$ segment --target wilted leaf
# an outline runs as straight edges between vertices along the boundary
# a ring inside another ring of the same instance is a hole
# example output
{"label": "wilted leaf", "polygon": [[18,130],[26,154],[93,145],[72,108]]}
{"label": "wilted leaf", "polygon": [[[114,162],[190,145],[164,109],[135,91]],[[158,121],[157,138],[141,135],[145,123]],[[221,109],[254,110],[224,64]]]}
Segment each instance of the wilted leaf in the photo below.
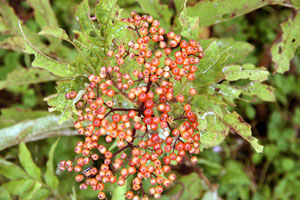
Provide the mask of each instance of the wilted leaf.
{"label": "wilted leaf", "polygon": [[46,184],[53,189],[55,189],[57,186],[59,182],[58,178],[55,176],[53,162],[54,153],[57,145],[59,141],[59,139],[57,139],[55,143],[51,146],[48,156],[48,160],[46,166],[47,166],[46,170],[45,175],[44,174]]}
{"label": "wilted leaf", "polygon": [[25,85],[38,83],[56,80],[58,79],[58,77],[54,76],[50,73],[47,71],[43,69],[39,69],[29,68],[30,69],[24,68],[18,68],[13,71],[9,73],[8,73],[7,77],[5,81],[0,81],[0,90],[5,89],[3,88],[19,85]]}
{"label": "wilted leaf", "polygon": [[21,180],[16,180],[10,181],[2,185],[10,194],[16,195],[20,195],[26,192],[31,189],[34,183],[34,180],[30,179],[19,179]]}
{"label": "wilted leaf", "polygon": [[249,142],[256,151],[256,152],[261,153],[263,150],[263,146],[258,143],[258,139],[252,136],[251,130],[251,126],[244,121],[240,115],[239,116],[236,112],[232,112],[234,113],[225,114],[223,120],[225,124],[229,127],[231,132],[238,134],[243,138]]}
{"label": "wilted leaf", "polygon": [[288,21],[281,24],[282,34],[281,42],[273,44],[272,48],[271,49],[272,56],[272,60],[275,64],[275,71],[279,73],[283,73],[289,70],[290,66],[290,62],[293,57],[295,52],[297,48],[300,44],[300,15],[298,12],[297,15],[293,18],[295,19],[289,19]]}
{"label": "wilted leaf", "polygon": [[0,159],[0,174],[9,179],[13,179],[11,180],[18,179],[26,178],[28,177],[26,173],[18,166],[13,163],[7,161],[1,158]]}
{"label": "wilted leaf", "polygon": [[41,181],[41,171],[34,162],[33,160],[30,152],[26,146],[24,142],[21,142],[19,146],[19,159],[26,172],[28,173],[28,175],[37,180]]}
{"label": "wilted leaf", "polygon": [[235,81],[241,79],[248,79],[258,81],[263,81],[268,79],[269,72],[264,68],[254,68],[256,67],[252,64],[245,64],[241,66],[239,65],[235,65],[227,66],[224,68],[223,69],[224,79],[231,81]]}
{"label": "wilted leaf", "polygon": [[257,82],[251,82],[250,84],[244,87],[241,88],[243,89],[242,92],[243,94],[248,95],[254,97],[260,98],[261,100],[273,102],[274,100],[275,102],[274,89],[272,86],[268,86],[268,85]]}
{"label": "wilted leaf", "polygon": [[220,38],[222,39],[216,38],[212,38],[208,39],[201,39],[200,42],[201,46],[205,49],[208,48],[209,45],[215,41],[217,44],[218,48],[222,51],[228,50],[227,51],[229,55],[225,63],[225,65],[233,64],[237,64],[241,62],[248,54],[250,52],[254,50],[254,46],[246,42],[240,41],[236,41],[231,38]]}
{"label": "wilted leaf", "polygon": [[196,72],[196,76],[195,85],[199,86],[203,86],[212,84],[217,82],[222,79],[221,78],[221,74],[224,64],[226,61],[228,57],[228,51],[230,48],[227,49],[222,51],[218,48],[217,43],[218,42],[214,42],[210,44],[210,45],[204,52],[205,56],[200,62],[198,66],[198,71]]}
{"label": "wilted leaf", "polygon": [[65,122],[61,125],[58,124],[60,117],[53,115],[48,116],[39,118],[18,123],[10,127],[0,129],[0,151],[6,148],[17,144],[23,141],[25,142],[32,141],[52,137],[63,135],[73,135],[76,133],[70,129],[73,125],[72,121]]}

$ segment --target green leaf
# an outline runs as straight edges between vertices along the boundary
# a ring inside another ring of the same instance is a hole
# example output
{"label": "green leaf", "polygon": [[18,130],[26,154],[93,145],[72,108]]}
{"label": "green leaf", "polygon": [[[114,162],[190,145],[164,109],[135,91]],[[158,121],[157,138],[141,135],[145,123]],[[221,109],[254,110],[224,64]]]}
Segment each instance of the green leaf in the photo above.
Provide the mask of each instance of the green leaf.
{"label": "green leaf", "polygon": [[[34,15],[36,23],[38,24],[41,29],[42,29],[47,26],[56,27],[58,27],[58,23],[54,13],[51,7],[49,0],[28,0],[28,2],[34,10]],[[51,44],[50,47],[51,49],[55,50],[61,48],[60,44],[61,42],[62,41],[49,37],[48,38]],[[51,48],[52,47],[53,45],[53,48]]]}
{"label": "green leaf", "polygon": [[270,86],[257,82],[251,82],[250,84],[242,88],[243,89],[242,92],[243,94],[248,95],[253,97],[257,97],[264,101],[268,101],[273,102],[275,101],[274,88]]}
{"label": "green leaf", "polygon": [[161,26],[165,28],[167,33],[170,30],[171,18],[173,15],[173,14],[172,10],[168,8],[168,5],[161,3],[160,0],[150,0],[152,1],[146,0],[137,0],[141,7],[146,13],[151,15],[154,19],[159,20],[160,20]]}
{"label": "green leaf", "polygon": [[179,21],[181,25],[182,28],[181,35],[189,39],[198,40],[203,30],[199,25],[199,18],[197,17],[191,17],[187,16],[186,5],[186,1],[184,4],[184,7],[179,16]]}
{"label": "green leaf", "polygon": [[112,193],[112,197],[111,200],[126,200],[126,196],[125,195],[128,190],[130,190],[130,180],[126,180],[125,184],[123,186],[119,186],[114,189]]}
{"label": "green leaf", "polygon": [[30,152],[26,146],[24,142],[21,142],[19,146],[19,159],[26,172],[28,173],[28,175],[37,180],[41,181],[41,171],[34,162],[33,160]]}
{"label": "green leaf", "polygon": [[106,32],[105,34],[106,29],[112,26],[112,21],[116,14],[117,9],[116,6],[117,0],[101,0],[97,5],[95,9],[95,14],[99,23],[100,23],[101,31],[103,34],[103,35],[107,36]]}
{"label": "green leaf", "polygon": [[40,182],[36,181],[35,181],[34,185],[32,187],[29,192],[23,193],[25,194],[20,195],[20,199],[25,200],[32,200],[34,195],[39,191],[42,186],[42,184]]}
{"label": "green leaf", "polygon": [[4,187],[0,187],[0,199],[7,200],[12,200],[12,199],[9,193]]}
{"label": "green leaf", "polygon": [[212,192],[214,191],[206,191],[201,200],[218,200],[219,198],[218,199],[218,195],[217,191]]}
{"label": "green leaf", "polygon": [[45,181],[48,186],[53,189],[57,189],[56,188],[58,185],[59,181],[57,177],[55,176],[53,162],[54,153],[57,145],[59,141],[59,139],[57,139],[55,143],[51,146],[48,156],[48,160],[46,166],[47,166],[46,171],[44,175]]}
{"label": "green leaf", "polygon": [[275,71],[279,73],[283,73],[289,70],[290,66],[290,62],[293,57],[295,52],[297,48],[300,44],[300,15],[298,12],[297,14],[293,19],[289,19],[288,21],[281,24],[282,33],[282,37],[280,41],[280,42],[273,44],[271,49],[272,59],[272,60],[275,64]]}
{"label": "green leaf", "polygon": [[227,51],[229,55],[225,63],[225,65],[233,64],[237,64],[241,62],[248,54],[250,52],[254,50],[254,46],[246,42],[240,41],[236,41],[231,38],[220,38],[222,39],[215,38],[212,38],[208,39],[201,39],[200,42],[201,46],[205,49],[208,48],[209,45],[215,41],[217,44],[218,48],[222,51],[228,50]]}
{"label": "green leaf", "polygon": [[0,129],[0,151],[6,148],[17,144],[23,141],[27,142],[28,141],[33,141],[51,137],[66,135],[73,135],[76,133],[72,130],[73,124],[71,120],[60,125],[58,124],[60,117],[55,115],[48,115],[50,116],[41,117],[39,118],[18,123],[10,127]]}
{"label": "green leaf", "polygon": [[216,0],[212,1],[199,1],[197,4],[187,8],[187,12],[189,16],[194,17],[200,17],[200,26],[208,26],[226,21],[260,8],[269,4],[283,3],[285,0],[250,0],[252,1],[246,0]]}
{"label": "green leaf", "polygon": [[254,68],[256,67],[252,64],[245,64],[241,66],[239,65],[233,65],[223,68],[224,79],[231,81],[235,81],[241,79],[248,79],[258,81],[263,81],[268,79],[269,72],[264,68]]}
{"label": "green leaf", "polygon": [[67,63],[62,62],[54,59],[46,55],[39,50],[31,44],[31,43],[27,38],[23,31],[21,24],[19,23],[21,31],[25,41],[27,42],[25,52],[27,53],[34,54],[35,58],[31,65],[34,67],[44,68],[46,69],[55,75],[62,77],[64,77],[77,76],[82,75],[83,72],[78,71],[75,67]]}
{"label": "green leaf", "polygon": [[9,181],[9,182],[2,185],[10,194],[16,195],[20,195],[26,192],[31,189],[35,181],[31,179],[19,179],[21,180],[17,180]]}
{"label": "green leaf", "polygon": [[18,36],[11,36],[13,37],[9,37],[5,39],[0,42],[0,48],[8,50],[14,50],[12,51],[22,52],[22,51],[24,47],[24,39],[22,37]]}
{"label": "green leaf", "polygon": [[199,199],[202,193],[202,184],[201,180],[197,174],[195,172],[188,175],[184,176],[181,177],[176,180],[176,184],[164,193],[163,198],[164,196],[168,197],[165,199],[176,199],[180,200],[195,199]]}
{"label": "green leaf", "polygon": [[[77,78],[77,79],[69,81],[65,81],[57,82],[57,86],[56,88],[57,92],[58,93],[53,96],[44,99],[48,101],[48,105],[52,107],[48,109],[50,112],[57,111],[61,112],[62,113],[61,117],[60,122],[61,123],[66,120],[71,119],[74,111],[76,114],[75,104],[83,94],[83,90],[84,92],[86,88],[85,82],[86,84],[86,79],[81,78]],[[69,100],[65,98],[65,94],[71,91],[78,91],[77,98],[76,98],[72,100]]]}
{"label": "green leaf", "polygon": [[223,115],[222,106],[226,106],[225,102],[224,102],[215,96],[207,95],[195,95],[193,100],[192,103],[197,109],[197,111],[204,114],[210,112],[212,112],[216,114],[217,116],[222,117]]}
{"label": "green leaf", "polygon": [[27,85],[32,84],[45,82],[57,80],[58,78],[47,71],[43,69],[39,69],[29,68],[30,69],[24,68],[18,68],[13,71],[9,73],[8,72],[7,79],[4,81],[0,81],[0,90],[1,90],[8,87],[20,85]]}
{"label": "green leaf", "polygon": [[26,173],[18,166],[13,163],[7,161],[1,158],[0,159],[0,174],[7,178],[12,180],[17,179],[27,178],[28,177]]}
{"label": "green leaf", "polygon": [[206,114],[199,117],[201,117],[201,121],[199,118],[199,123],[202,123],[203,117],[206,121],[207,119],[207,126],[206,130],[201,132],[201,141],[200,139],[201,148],[208,148],[216,146],[223,142],[226,137],[227,137],[229,130],[229,129],[219,118],[219,117],[212,112],[207,112],[209,113],[203,113]]}
{"label": "green leaf", "polygon": [[246,174],[243,169],[243,165],[236,161],[230,160],[225,163],[225,166],[226,172],[221,178],[221,182],[222,184],[226,184],[232,186],[240,186],[242,185],[249,186],[251,182]]}
{"label": "green leaf", "polygon": [[242,92],[242,90],[237,86],[233,86],[229,85],[229,82],[222,82],[222,84],[216,84],[215,87],[215,91],[219,91],[216,93],[219,94],[226,100],[226,103],[231,104],[229,105],[235,106],[234,100],[240,97],[240,95]]}
{"label": "green leaf", "polygon": [[32,199],[37,200],[43,200],[47,199],[48,196],[51,195],[51,192],[48,190],[44,188],[42,188],[40,189],[34,193]]}
{"label": "green leaf", "polygon": [[42,35],[49,36],[61,39],[72,43],[69,38],[69,37],[64,29],[56,27],[50,26],[45,26],[42,30],[42,31],[37,34]]}
{"label": "green leaf", "polygon": [[257,153],[261,153],[263,150],[263,146],[258,143],[258,139],[252,136],[251,130],[251,126],[244,121],[240,115],[239,116],[236,112],[232,112],[234,113],[225,114],[223,120],[225,124],[229,127],[232,132],[239,134],[239,135],[250,143]]}
{"label": "green leaf", "polygon": [[28,2],[34,10],[34,14],[35,18],[37,24],[42,28],[46,26],[58,27],[58,23],[54,13],[49,2],[49,0],[27,0]]}
{"label": "green leaf", "polygon": [[186,0],[174,0],[176,11],[179,12],[183,9],[185,4]]}
{"label": "green leaf", "polygon": [[78,21],[83,34],[88,40],[94,44],[95,44],[99,43],[100,35],[99,31],[96,27],[94,23],[90,18],[91,14],[91,10],[89,6],[89,1],[87,0],[83,0],[76,8],[75,14],[76,18]]}
{"label": "green leaf", "polygon": [[197,86],[204,86],[212,84],[217,82],[221,80],[221,74],[223,67],[223,66],[226,61],[228,57],[228,49],[222,51],[218,48],[217,43],[218,42],[212,42],[208,48],[204,51],[205,56],[200,62],[198,66],[198,70],[196,73],[196,77],[195,81],[194,81]]}
{"label": "green leaf", "polygon": [[[47,116],[50,114],[46,111],[41,111],[37,110],[33,111],[31,109],[25,108],[3,108],[2,110],[1,108],[0,124],[0,128],[2,128],[14,125],[19,122],[46,116]],[[17,112],[17,116],[16,114]]]}

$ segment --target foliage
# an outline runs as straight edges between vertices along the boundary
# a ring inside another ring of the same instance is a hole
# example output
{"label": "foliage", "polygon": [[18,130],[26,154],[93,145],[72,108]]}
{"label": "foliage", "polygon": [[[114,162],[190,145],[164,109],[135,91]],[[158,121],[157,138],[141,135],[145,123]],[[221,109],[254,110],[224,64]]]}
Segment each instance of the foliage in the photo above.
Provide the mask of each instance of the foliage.
{"label": "foliage", "polygon": [[[49,196],[62,199],[76,196],[83,199],[95,196],[92,191],[85,194],[77,191],[72,194],[71,186],[64,191],[61,187],[65,187],[66,175],[57,173],[53,164],[54,152],[57,142],[53,144],[48,152],[39,153],[41,157],[48,157],[48,162],[38,165],[23,142],[33,141],[55,136],[73,135],[71,117],[76,115],[74,107],[76,100],[65,100],[65,93],[74,90],[85,91],[88,73],[99,73],[100,68],[110,61],[106,56],[107,50],[113,48],[113,37],[125,42],[132,36],[125,29],[127,23],[113,23],[118,19],[128,15],[133,8],[139,13],[150,14],[161,21],[166,31],[173,30],[188,39],[194,39],[200,42],[204,49],[205,58],[198,65],[197,80],[177,86],[177,91],[186,91],[194,86],[200,94],[190,99],[192,104],[196,106],[202,136],[200,149],[204,151],[197,163],[210,179],[220,184],[217,192],[210,189],[203,180],[197,179],[198,173],[192,173],[188,175],[179,174],[178,184],[168,190],[163,198],[184,199],[216,199],[217,194],[228,199],[298,199],[300,195],[297,190],[299,184],[298,156],[299,140],[296,134],[300,127],[299,86],[299,70],[292,67],[299,65],[299,58],[293,58],[299,46],[299,1],[246,1],[242,0],[188,1],[179,0],[169,1],[158,0],[152,1],[108,1],[102,0],[97,5],[92,1],[84,0],[75,7],[75,2],[69,0],[65,3],[77,8],[75,13],[71,13],[68,6],[61,6],[58,0],[51,5],[48,0],[37,1],[31,0],[21,5],[25,11],[34,10],[34,17],[27,21],[9,5],[8,1],[0,0],[0,48],[0,57],[4,59],[0,63],[0,90],[22,99],[9,108],[1,109],[0,126],[0,148],[4,153],[0,160],[0,180],[4,181],[0,188],[0,199],[11,199],[17,196],[21,199],[45,199]],[[268,43],[269,53],[274,64],[274,73],[283,73],[292,68],[288,75],[270,75],[270,66],[257,60],[265,56],[263,43]],[[274,102],[276,99],[279,103],[266,104],[270,112],[269,121],[254,118],[259,115],[261,101]],[[254,126],[260,120],[269,125],[266,136]],[[251,25],[245,14],[263,7],[254,18],[255,26]],[[201,38],[208,25],[212,27],[214,37],[207,39]],[[124,189],[114,189],[113,198],[121,200]],[[249,150],[240,138],[247,140],[260,155]],[[263,139],[264,149],[252,135],[250,125],[254,127],[253,134]],[[19,159],[9,161],[11,156],[16,155],[16,147],[10,147],[19,144]],[[47,105],[40,99],[51,94],[46,99],[52,113],[45,112]],[[128,105],[120,94],[116,99]],[[275,35],[280,23],[282,34]],[[244,161],[246,165],[241,165],[236,159]],[[242,147],[248,150],[245,152],[238,152]],[[55,95],[53,81],[57,82]],[[255,120],[249,125],[244,121]],[[71,136],[71,141],[77,141],[76,137]],[[281,5],[275,8],[266,5]],[[72,157],[72,152],[63,156]],[[243,153],[243,158],[236,156]],[[227,137],[231,131],[234,135]],[[65,8],[64,12],[58,11]]]}

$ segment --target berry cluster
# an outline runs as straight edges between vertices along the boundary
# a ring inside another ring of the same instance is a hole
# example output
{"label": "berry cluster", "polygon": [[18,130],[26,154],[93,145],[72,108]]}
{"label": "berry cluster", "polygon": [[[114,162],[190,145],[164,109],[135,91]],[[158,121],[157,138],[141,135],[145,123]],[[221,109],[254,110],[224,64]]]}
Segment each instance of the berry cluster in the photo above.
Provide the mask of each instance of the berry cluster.
{"label": "berry cluster", "polygon": [[[116,183],[121,187],[129,178],[133,189],[125,194],[127,199],[141,199],[145,200],[151,197],[159,199],[164,189],[163,186],[168,187],[176,179],[176,175],[170,172],[170,164],[176,164],[181,162],[184,156],[189,156],[193,163],[197,163],[197,157],[190,154],[199,154],[200,134],[198,130],[197,118],[190,105],[182,94],[174,94],[174,83],[183,79],[194,80],[197,69],[196,65],[203,56],[203,48],[194,40],[181,40],[181,36],[171,32],[165,33],[165,29],[160,27],[160,22],[147,15],[140,16],[136,12],[132,12],[130,18],[121,20],[128,23],[128,30],[136,33],[138,38],[125,44],[115,44],[114,49],[107,52],[109,66],[102,67],[99,75],[89,75],[89,85],[86,92],[76,106],[79,116],[74,126],[78,131],[78,135],[85,135],[85,140],[78,142],[75,148],[75,152],[80,155],[74,163],[70,161],[61,161],[60,166],[61,170],[75,171],[79,173],[76,177],[76,182],[82,182],[79,189],[85,189],[90,185],[92,189],[99,191],[98,199],[107,199],[104,191],[106,183]],[[125,103],[120,105],[120,100],[116,101],[117,96],[122,96],[134,106],[129,106]],[[130,66],[126,65],[128,61],[137,63],[139,68],[130,72]],[[74,99],[78,93],[73,91],[66,94],[66,99]],[[196,89],[190,87],[189,92],[191,96],[196,95]],[[118,150],[110,151],[112,143],[117,144]],[[145,191],[146,180],[151,186]]]}

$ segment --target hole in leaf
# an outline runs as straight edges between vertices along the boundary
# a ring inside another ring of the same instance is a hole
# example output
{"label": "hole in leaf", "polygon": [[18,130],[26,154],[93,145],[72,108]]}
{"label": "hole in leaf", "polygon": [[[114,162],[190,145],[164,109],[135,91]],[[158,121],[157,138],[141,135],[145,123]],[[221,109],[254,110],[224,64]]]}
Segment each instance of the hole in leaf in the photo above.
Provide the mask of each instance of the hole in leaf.
{"label": "hole in leaf", "polygon": [[293,43],[297,40],[295,39],[296,38],[292,39],[292,43]]}

